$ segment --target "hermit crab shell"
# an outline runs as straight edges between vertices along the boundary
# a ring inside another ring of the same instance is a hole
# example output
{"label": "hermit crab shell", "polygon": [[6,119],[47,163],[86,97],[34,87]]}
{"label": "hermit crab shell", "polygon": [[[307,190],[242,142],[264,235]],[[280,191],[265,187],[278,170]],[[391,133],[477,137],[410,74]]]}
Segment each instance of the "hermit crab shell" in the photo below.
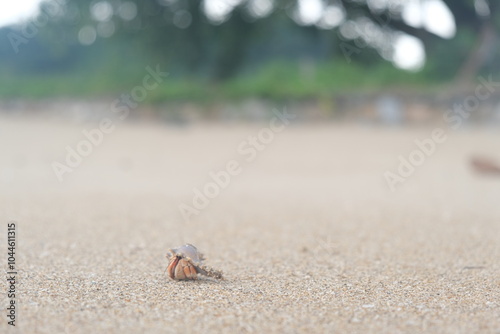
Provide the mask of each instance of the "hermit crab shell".
{"label": "hermit crab shell", "polygon": [[197,279],[197,270],[193,263],[186,259],[176,256],[174,256],[171,260],[167,269],[169,275],[172,279],[179,280],[193,280]]}
{"label": "hermit crab shell", "polygon": [[199,252],[196,247],[190,244],[178,247],[179,248],[170,249],[167,255],[169,262],[167,269],[169,277],[175,280],[197,280],[197,274],[201,274],[212,278],[222,279],[222,274],[221,272],[202,265],[204,258],[203,254]]}

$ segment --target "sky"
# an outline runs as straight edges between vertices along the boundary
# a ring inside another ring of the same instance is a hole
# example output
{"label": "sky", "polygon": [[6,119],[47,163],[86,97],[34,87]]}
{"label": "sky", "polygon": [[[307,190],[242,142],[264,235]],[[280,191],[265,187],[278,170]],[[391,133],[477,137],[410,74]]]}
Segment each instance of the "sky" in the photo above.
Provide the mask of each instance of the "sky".
{"label": "sky", "polygon": [[[406,0],[403,12],[403,18],[406,23],[417,28],[423,27],[427,30],[443,38],[450,38],[454,36],[456,28],[453,16],[442,0]],[[298,22],[304,24],[316,24],[321,27],[332,28],[342,23],[342,12],[332,6],[326,7],[322,0],[299,0],[294,19]],[[395,50],[392,61],[397,67],[409,70],[417,70],[422,67],[425,62],[425,51],[422,43],[417,39],[408,35],[400,35],[395,42]],[[0,27],[21,22],[34,16],[38,13],[38,6],[42,0],[17,0],[15,1],[1,1],[0,6]],[[204,9],[208,16],[215,21],[223,21],[224,17],[231,11],[232,6],[237,4],[242,0],[207,0],[204,5]],[[251,0],[252,7],[256,15],[264,15],[272,9],[271,0]]]}
{"label": "sky", "polygon": [[42,0],[17,0],[15,1],[3,1],[0,5],[0,27],[8,25],[17,23],[22,20],[30,18],[38,13],[38,6]]}

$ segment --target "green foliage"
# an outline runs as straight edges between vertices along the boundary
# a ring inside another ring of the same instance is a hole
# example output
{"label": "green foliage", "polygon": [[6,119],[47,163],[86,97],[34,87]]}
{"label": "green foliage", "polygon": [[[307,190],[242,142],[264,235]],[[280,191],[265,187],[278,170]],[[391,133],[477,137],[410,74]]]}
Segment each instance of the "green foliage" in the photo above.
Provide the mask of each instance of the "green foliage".
{"label": "green foliage", "polygon": [[428,51],[427,59],[426,73],[431,80],[452,80],[457,73],[463,63],[466,59],[477,38],[471,30],[459,28],[456,35],[452,41],[447,43],[443,42],[437,43],[432,49]]}
{"label": "green foliage", "polygon": [[[458,31],[456,37],[450,40],[442,40],[424,29],[411,27],[396,18],[381,27],[386,32],[403,32],[418,37],[426,47],[428,62],[420,73],[410,73],[396,69],[381,57],[378,51],[368,46],[353,54],[349,63],[344,57],[340,48],[341,38],[338,29],[321,29],[316,26],[301,26],[289,16],[297,0],[276,0],[276,9],[264,18],[251,17],[244,1],[237,5],[224,22],[211,22],[200,8],[201,0],[175,0],[163,2],[155,0],[129,0],[136,4],[137,16],[127,19],[119,15],[120,2],[110,1],[114,12],[110,19],[117,31],[111,38],[98,37],[94,44],[84,47],[78,43],[78,32],[82,26],[98,28],[100,23],[90,15],[90,8],[98,2],[91,0],[67,0],[63,15],[52,17],[36,36],[23,45],[19,54],[15,54],[9,44],[0,42],[0,98],[20,97],[47,98],[60,96],[77,97],[111,97],[129,90],[142,82],[146,66],[154,67],[157,63],[171,74],[162,85],[147,96],[150,103],[168,100],[196,100],[203,101],[257,97],[273,99],[289,99],[325,98],[340,92],[394,89],[426,89],[452,80],[475,51],[482,48],[474,48],[483,25],[488,20],[498,22],[497,5],[490,1],[491,18],[481,18],[471,13],[473,6],[470,0],[444,0],[457,20]],[[339,0],[346,12],[346,19],[356,20],[361,17],[376,23],[378,17],[389,14],[373,12],[366,1]],[[470,72],[494,74],[500,72],[497,60],[500,50],[496,44],[489,56]],[[189,24],[179,27],[178,16],[189,17]],[[6,29],[1,29],[0,37],[5,37]]]}
{"label": "green foliage", "polygon": [[[146,103],[153,103],[171,100],[193,100],[204,102],[219,100],[238,100],[252,97],[256,97],[276,100],[291,99],[324,98],[348,91],[367,92],[395,88],[422,89],[441,82],[429,81],[424,72],[410,73],[396,69],[386,62],[369,69],[357,64],[349,65],[341,60],[317,64],[286,61],[271,62],[255,71],[250,71],[234,78],[219,83],[197,77],[185,78],[170,76],[157,88],[149,92]],[[128,93],[134,87],[141,84],[146,70],[137,68],[125,70],[121,65],[102,67],[98,70],[83,69],[77,73],[29,76],[25,75],[5,76],[0,77],[0,97],[18,98],[51,98],[63,96],[72,97],[114,98],[123,93]]]}

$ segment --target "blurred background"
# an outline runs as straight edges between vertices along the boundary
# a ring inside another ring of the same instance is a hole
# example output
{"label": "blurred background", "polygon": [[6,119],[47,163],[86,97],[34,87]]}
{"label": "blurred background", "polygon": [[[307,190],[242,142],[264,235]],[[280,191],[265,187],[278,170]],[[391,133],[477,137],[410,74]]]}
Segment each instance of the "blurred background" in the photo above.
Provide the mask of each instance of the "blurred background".
{"label": "blurred background", "polygon": [[[6,0],[0,2],[0,218],[15,221],[19,232],[20,320],[22,332],[73,333],[201,332],[206,333],[363,333],[478,332],[499,333],[500,285],[500,131],[500,0],[467,0]],[[165,275],[167,249],[191,242],[208,256],[210,266],[224,271],[226,282],[174,282]]]}
{"label": "blurred background", "polygon": [[[498,76],[500,49],[497,32],[500,21],[498,3],[485,0],[152,0],[143,1],[23,0],[0,5],[0,102],[5,110],[34,101],[111,101],[141,82],[148,66],[168,72],[168,77],[158,88],[149,92],[137,110],[182,120],[189,114],[193,117],[259,117],[271,102],[299,104],[305,118],[352,118],[365,121],[402,122],[421,122],[439,118],[444,110],[474,89],[478,76]],[[491,99],[471,120],[500,121],[497,99]]]}

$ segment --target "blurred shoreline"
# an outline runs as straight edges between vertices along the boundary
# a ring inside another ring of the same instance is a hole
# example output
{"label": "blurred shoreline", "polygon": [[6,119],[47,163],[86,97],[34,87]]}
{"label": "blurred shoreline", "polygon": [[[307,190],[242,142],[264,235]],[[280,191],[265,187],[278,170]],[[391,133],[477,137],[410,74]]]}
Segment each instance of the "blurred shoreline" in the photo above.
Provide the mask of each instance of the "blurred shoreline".
{"label": "blurred shoreline", "polygon": [[[153,104],[149,103],[139,103],[134,108],[130,108],[120,121],[149,121],[185,125],[193,123],[214,122],[259,122],[269,120],[276,110],[288,110],[296,115],[296,122],[322,122],[326,121],[380,125],[403,126],[443,124],[447,114],[452,114],[455,110],[473,97],[473,93],[464,92],[444,95],[386,93],[361,95],[355,94],[336,96],[331,98],[278,101],[255,98],[238,101],[220,101],[208,103],[202,103],[190,101],[173,101]],[[118,100],[106,99],[85,99],[55,98],[39,100],[20,99],[0,100],[0,114],[10,116],[28,116],[76,122],[97,122],[106,117],[117,117],[113,113]],[[489,98],[479,103],[468,112],[468,116],[463,118],[464,124],[471,125],[500,126],[500,94],[492,94]]]}

